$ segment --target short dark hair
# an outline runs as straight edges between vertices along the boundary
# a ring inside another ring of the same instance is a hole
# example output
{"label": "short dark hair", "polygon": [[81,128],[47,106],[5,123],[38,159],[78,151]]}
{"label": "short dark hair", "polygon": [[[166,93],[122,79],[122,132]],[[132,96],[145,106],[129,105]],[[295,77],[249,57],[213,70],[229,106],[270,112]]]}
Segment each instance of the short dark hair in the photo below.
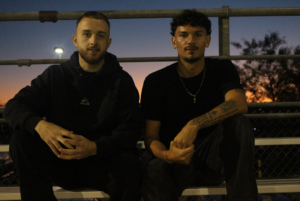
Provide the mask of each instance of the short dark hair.
{"label": "short dark hair", "polygon": [[202,27],[206,29],[207,35],[211,35],[211,22],[206,15],[200,12],[197,12],[195,9],[191,10],[187,9],[189,10],[185,10],[180,14],[174,17],[171,23],[171,30],[170,34],[175,37],[175,33],[178,26],[190,25],[194,27],[198,26]]}
{"label": "short dark hair", "polygon": [[95,11],[89,11],[85,13],[79,17],[77,21],[76,26],[78,26],[79,22],[84,18],[90,18],[103,20],[107,23],[109,28],[110,28],[110,24],[107,17],[103,14],[99,12]]}

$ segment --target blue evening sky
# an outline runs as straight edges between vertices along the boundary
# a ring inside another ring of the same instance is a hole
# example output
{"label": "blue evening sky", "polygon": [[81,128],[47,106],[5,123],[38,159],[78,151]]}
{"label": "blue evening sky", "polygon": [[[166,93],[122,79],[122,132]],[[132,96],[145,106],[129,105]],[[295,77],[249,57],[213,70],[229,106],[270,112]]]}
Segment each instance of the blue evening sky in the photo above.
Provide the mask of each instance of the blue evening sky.
{"label": "blue evening sky", "polygon": [[[50,0],[0,0],[0,12],[37,12],[43,10],[70,11],[109,10],[138,10],[161,9],[183,9],[220,8],[227,5],[231,8],[253,8],[276,7],[298,7],[300,10],[300,0],[294,0],[184,0],[130,0],[126,1],[118,0]],[[42,23],[38,21],[0,21],[0,60],[35,59],[57,59],[58,55],[54,51],[54,47],[63,47],[65,51],[61,57],[67,59],[76,49],[72,42],[71,38],[75,31],[75,20],[68,21],[59,21],[55,23],[50,22]],[[111,32],[112,44],[108,51],[120,57],[176,56],[177,52],[171,47],[170,24],[171,18],[164,19],[124,19],[110,20],[111,24]],[[262,39],[267,32],[274,31],[278,31],[281,36],[286,36],[287,46],[294,47],[300,44],[300,25],[299,27],[300,16],[293,16],[285,17],[230,17],[230,41],[240,42],[243,38],[248,40],[253,38]],[[29,67],[12,66],[0,66],[0,104],[6,102],[16,94],[23,87],[30,84],[30,81],[45,70],[49,65],[33,65]],[[121,63],[124,69],[131,74],[139,91],[141,90],[144,79],[148,74],[166,66],[171,62],[152,62],[150,63]],[[218,23],[217,18],[210,18],[212,22],[212,42],[210,48],[206,50],[206,56],[218,55]],[[231,46],[231,55],[238,55],[239,51],[235,49]]]}

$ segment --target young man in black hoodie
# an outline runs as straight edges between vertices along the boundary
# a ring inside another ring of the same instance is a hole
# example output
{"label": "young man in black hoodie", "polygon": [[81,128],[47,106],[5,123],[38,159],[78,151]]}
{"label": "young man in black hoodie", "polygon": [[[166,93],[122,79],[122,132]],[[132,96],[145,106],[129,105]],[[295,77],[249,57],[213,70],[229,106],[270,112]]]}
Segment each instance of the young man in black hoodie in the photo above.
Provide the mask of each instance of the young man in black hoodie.
{"label": "young man in black hoodie", "polygon": [[50,201],[56,200],[52,188],[53,183],[66,189],[92,188],[109,193],[111,201],[129,201],[140,200],[141,165],[137,156],[136,143],[140,136],[141,121],[138,92],[130,75],[122,70],[115,55],[106,52],[111,43],[110,34],[110,24],[108,20],[103,14],[96,12],[87,12],[78,19],[76,33],[72,38],[75,45],[78,49],[67,62],[49,67],[40,75],[32,81],[31,85],[24,88],[12,99],[7,103],[4,112],[4,117],[15,130],[11,138],[10,150],[20,181],[21,196],[24,201],[33,201],[37,200]]}
{"label": "young man in black hoodie", "polygon": [[146,119],[145,144],[155,157],[146,167],[145,176],[143,180],[142,193],[145,201],[176,201],[186,187],[205,185],[219,185],[226,179],[227,192],[230,201],[258,201],[256,182],[254,175],[254,140],[250,122],[242,114],[247,112],[247,105],[244,91],[241,86],[238,74],[231,61],[205,58],[205,49],[210,46],[211,34],[211,23],[207,16],[193,10],[187,10],[173,18],[171,25],[172,44],[178,53],[178,62],[164,68],[149,75],[144,83],[141,102],[142,110]]}

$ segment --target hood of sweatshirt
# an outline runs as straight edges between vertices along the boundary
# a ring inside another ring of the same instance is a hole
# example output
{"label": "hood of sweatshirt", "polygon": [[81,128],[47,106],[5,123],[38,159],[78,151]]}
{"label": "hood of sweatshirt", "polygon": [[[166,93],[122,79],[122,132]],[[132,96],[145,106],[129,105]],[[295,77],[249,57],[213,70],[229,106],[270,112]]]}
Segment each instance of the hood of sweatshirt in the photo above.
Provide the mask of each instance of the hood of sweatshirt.
{"label": "hood of sweatshirt", "polygon": [[69,60],[62,64],[62,66],[65,65],[72,75],[73,79],[73,85],[77,88],[82,92],[88,90],[90,86],[94,85],[98,82],[103,81],[103,79],[108,79],[114,74],[122,70],[122,68],[117,60],[116,56],[108,52],[105,55],[104,59],[105,61],[103,66],[100,71],[91,73],[92,72],[87,72],[83,70],[79,63],[79,61],[78,50],[71,55],[70,60]]}

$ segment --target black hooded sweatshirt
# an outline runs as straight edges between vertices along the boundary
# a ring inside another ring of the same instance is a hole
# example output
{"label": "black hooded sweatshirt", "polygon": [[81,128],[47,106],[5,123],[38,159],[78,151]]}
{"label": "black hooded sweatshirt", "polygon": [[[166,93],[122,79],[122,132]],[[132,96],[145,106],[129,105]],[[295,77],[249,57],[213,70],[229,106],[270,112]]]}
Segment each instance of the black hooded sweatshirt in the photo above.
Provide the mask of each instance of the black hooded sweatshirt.
{"label": "black hooded sweatshirt", "polygon": [[75,133],[83,136],[92,141],[95,141],[97,146],[97,155],[104,156],[109,156],[125,149],[134,149],[141,134],[141,116],[139,104],[139,94],[130,75],[124,71],[113,54],[106,53],[105,58],[105,63],[99,72],[95,73],[86,72],[79,66],[78,52],[74,52],[69,60],[59,65],[53,65],[46,69],[44,72],[31,82],[31,86],[27,86],[19,91],[14,98],[8,101],[4,110],[4,117],[14,129],[21,129],[37,135],[35,127],[44,116],[47,121],[60,126]]}

